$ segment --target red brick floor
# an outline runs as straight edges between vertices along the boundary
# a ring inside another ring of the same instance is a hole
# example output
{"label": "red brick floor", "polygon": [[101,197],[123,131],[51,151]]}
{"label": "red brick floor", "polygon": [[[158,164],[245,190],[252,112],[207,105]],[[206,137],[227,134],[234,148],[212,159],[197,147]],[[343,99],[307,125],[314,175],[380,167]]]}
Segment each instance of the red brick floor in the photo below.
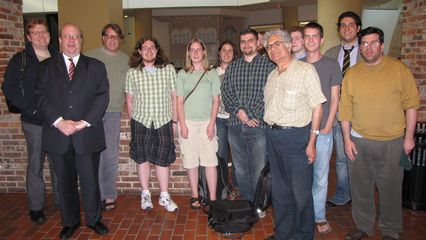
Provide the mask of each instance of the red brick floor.
{"label": "red brick floor", "polygon": [[[164,208],[158,206],[158,197],[154,197],[154,210],[147,212],[140,210],[140,198],[136,195],[120,195],[118,199],[118,206],[116,210],[103,213],[104,223],[109,226],[110,232],[102,237],[98,236],[85,226],[83,218],[81,227],[73,234],[74,239],[177,239],[221,239],[220,235],[207,226],[207,215],[201,211],[191,210],[188,206],[189,198],[185,196],[173,196],[180,208],[179,213],[175,214],[166,212]],[[0,239],[57,239],[61,226],[59,212],[52,202],[52,196],[48,194],[46,210],[47,222],[41,226],[34,226],[28,216],[25,193],[13,193],[7,194],[1,193],[0,198]],[[332,233],[322,236],[316,233],[316,239],[320,240],[331,239],[343,239],[344,234],[355,229],[350,212],[350,206],[345,206],[327,210],[327,217],[333,229]],[[404,209],[404,232],[400,239],[426,240],[426,212],[417,212]],[[259,220],[249,232],[245,233],[243,239],[259,240],[273,233],[272,211],[268,208],[266,218]],[[381,239],[378,234],[372,239]]]}
{"label": "red brick floor", "polygon": [[[107,235],[101,237],[85,226],[84,215],[82,215],[82,225],[74,234],[72,239],[145,239],[153,240],[164,239],[182,240],[197,239],[222,239],[220,235],[207,226],[207,215],[202,212],[190,209],[188,196],[172,196],[180,208],[178,214],[170,213],[158,205],[158,196],[153,196],[154,210],[147,212],[140,210],[140,196],[128,194],[119,196],[117,208],[113,211],[103,213],[103,221],[109,227],[110,231]],[[36,226],[29,220],[25,193],[0,193],[0,240],[7,239],[57,239],[62,227],[60,221],[59,211],[53,204],[52,195],[48,193],[45,211],[47,222],[41,226]],[[326,235],[316,234],[316,240],[332,240],[343,239],[344,234],[353,231],[355,227],[351,217],[350,205],[328,209],[327,216],[333,231]],[[404,232],[400,237],[404,240],[426,240],[426,212],[417,212],[403,209],[404,221]],[[272,209],[268,209],[266,217],[258,221],[250,231],[245,233],[242,239],[247,240],[256,240],[263,239],[273,233],[273,226]],[[335,178],[333,174],[334,168],[332,167],[330,173],[330,193],[334,191]],[[376,236],[370,239],[381,239],[378,230]]]}

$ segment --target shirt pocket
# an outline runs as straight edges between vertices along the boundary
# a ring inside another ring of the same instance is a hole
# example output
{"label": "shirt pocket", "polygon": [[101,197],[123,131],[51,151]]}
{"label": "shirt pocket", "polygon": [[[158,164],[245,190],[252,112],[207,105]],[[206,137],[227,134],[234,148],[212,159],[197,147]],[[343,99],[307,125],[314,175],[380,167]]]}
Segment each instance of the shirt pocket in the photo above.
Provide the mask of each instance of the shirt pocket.
{"label": "shirt pocket", "polygon": [[294,112],[296,109],[298,92],[293,90],[282,90],[282,94],[281,95],[282,97],[281,101],[283,110]]}

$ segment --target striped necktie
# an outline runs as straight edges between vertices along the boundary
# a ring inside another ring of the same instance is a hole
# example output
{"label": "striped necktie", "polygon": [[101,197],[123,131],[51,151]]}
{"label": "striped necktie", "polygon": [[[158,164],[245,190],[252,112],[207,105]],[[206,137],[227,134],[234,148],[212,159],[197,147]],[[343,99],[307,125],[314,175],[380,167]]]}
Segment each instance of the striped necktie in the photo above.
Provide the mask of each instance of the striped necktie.
{"label": "striped necktie", "polygon": [[68,72],[69,76],[69,80],[72,80],[74,75],[75,65],[72,58],[67,59],[70,61],[69,70]]}
{"label": "striped necktie", "polygon": [[353,45],[350,49],[345,49],[342,47],[344,52],[344,56],[343,60],[342,71],[343,77],[349,68],[351,63],[350,62],[350,55],[351,51],[355,48],[354,47]]}

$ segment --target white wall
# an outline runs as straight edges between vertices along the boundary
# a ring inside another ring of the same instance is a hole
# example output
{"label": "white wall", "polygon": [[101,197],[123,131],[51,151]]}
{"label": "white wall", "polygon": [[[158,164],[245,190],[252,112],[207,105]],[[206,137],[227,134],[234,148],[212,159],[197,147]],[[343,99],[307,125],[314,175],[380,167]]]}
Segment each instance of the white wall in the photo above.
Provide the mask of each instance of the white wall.
{"label": "white wall", "polygon": [[384,53],[386,54],[388,53],[392,38],[402,7],[396,10],[382,10],[364,9],[362,15],[362,27],[363,29],[370,26],[377,27],[383,30],[385,37],[384,41],[385,45]]}

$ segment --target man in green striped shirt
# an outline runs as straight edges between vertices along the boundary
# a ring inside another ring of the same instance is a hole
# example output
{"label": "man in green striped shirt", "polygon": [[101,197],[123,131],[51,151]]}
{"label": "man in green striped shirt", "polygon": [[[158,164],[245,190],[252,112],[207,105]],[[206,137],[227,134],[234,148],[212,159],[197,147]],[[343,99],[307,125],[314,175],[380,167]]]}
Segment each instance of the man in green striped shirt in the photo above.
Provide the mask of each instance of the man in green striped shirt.
{"label": "man in green striped shirt", "polygon": [[149,189],[150,165],[154,163],[156,170],[156,176],[159,183],[160,191],[159,205],[165,207],[167,211],[172,212],[178,210],[178,207],[171,198],[168,192],[169,178],[169,167],[176,159],[174,140],[174,134],[176,131],[177,116],[176,107],[176,72],[173,66],[169,64],[157,40],[153,38],[141,38],[136,45],[135,50],[130,59],[129,64],[131,68],[127,74],[125,88],[127,104],[127,110],[131,123],[130,157],[138,164],[138,174],[140,183],[142,188],[141,199],[141,208],[144,210],[151,210],[153,206]]}

